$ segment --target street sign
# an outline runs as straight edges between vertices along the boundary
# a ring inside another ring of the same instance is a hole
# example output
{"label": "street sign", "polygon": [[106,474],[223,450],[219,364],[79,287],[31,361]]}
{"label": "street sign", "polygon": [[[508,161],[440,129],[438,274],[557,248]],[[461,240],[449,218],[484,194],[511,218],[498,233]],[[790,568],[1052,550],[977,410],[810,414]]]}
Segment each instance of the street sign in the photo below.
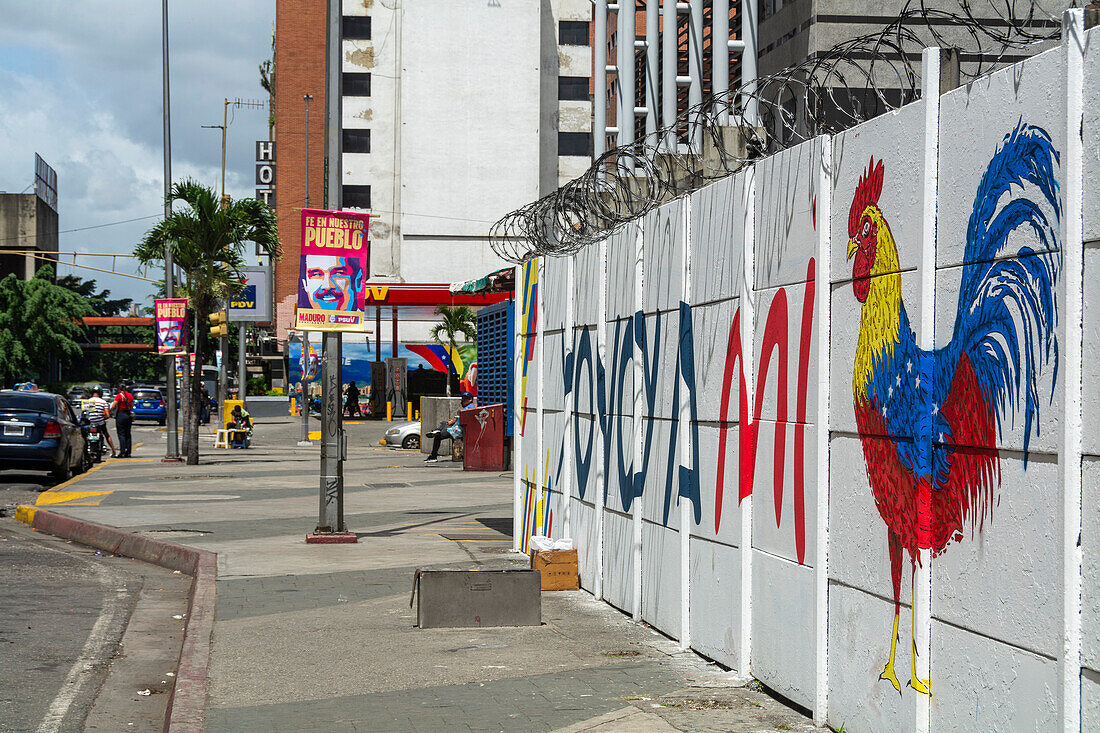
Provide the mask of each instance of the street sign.
{"label": "street sign", "polygon": [[244,288],[229,301],[229,320],[233,322],[267,322],[272,320],[271,306],[272,302],[272,278],[270,266],[242,267],[240,271],[244,279]]}

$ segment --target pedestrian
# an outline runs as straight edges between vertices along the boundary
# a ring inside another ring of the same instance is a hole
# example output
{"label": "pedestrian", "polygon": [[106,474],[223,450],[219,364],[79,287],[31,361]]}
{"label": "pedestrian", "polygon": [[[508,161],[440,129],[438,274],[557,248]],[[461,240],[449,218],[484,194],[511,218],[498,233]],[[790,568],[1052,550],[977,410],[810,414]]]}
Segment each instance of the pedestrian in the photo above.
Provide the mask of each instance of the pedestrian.
{"label": "pedestrian", "polygon": [[132,440],[131,431],[133,420],[132,412],[134,401],[133,394],[129,391],[127,383],[123,382],[118,385],[115,396],[111,404],[111,410],[115,416],[116,429],[119,437],[118,457],[125,458],[131,457],[132,449]]}
{"label": "pedestrian", "polygon": [[[458,410],[452,417],[445,421],[439,423],[436,429],[425,435],[433,439],[432,451],[424,463],[437,463],[441,444],[443,440],[462,437],[462,429],[458,422]],[[474,403],[474,396],[464,392],[461,396],[461,403],[460,410],[468,407]]]}
{"label": "pedestrian", "polygon": [[348,385],[345,392],[345,412],[348,417],[361,416],[359,404],[359,398],[360,392],[354,379]]}
{"label": "pedestrian", "polygon": [[207,387],[204,383],[201,388],[201,405],[200,420],[203,425],[209,424],[211,411],[211,399]]}
{"label": "pedestrian", "polygon": [[87,402],[85,410],[90,425],[95,427],[106,439],[111,451],[111,457],[116,457],[116,450],[107,426],[107,421],[110,415],[110,406],[103,397],[103,389],[97,385],[92,391],[92,396]]}
{"label": "pedestrian", "polygon": [[237,448],[244,449],[249,447],[253,429],[253,424],[249,413],[240,406],[242,405],[235,405],[231,414],[231,420],[232,439],[231,448]]}

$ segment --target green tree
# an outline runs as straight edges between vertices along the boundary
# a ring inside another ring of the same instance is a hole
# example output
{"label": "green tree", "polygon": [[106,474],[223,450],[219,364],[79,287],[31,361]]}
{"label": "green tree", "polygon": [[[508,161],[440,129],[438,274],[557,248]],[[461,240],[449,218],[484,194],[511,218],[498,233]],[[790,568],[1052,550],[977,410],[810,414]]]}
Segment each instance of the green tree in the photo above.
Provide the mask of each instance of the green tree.
{"label": "green tree", "polygon": [[122,298],[112,299],[110,289],[97,290],[97,283],[95,279],[85,280],[75,275],[66,275],[57,278],[57,285],[67,288],[85,299],[94,311],[94,315],[105,317],[113,317],[127,314],[133,302],[132,298]]}
{"label": "green tree", "polygon": [[145,266],[163,263],[166,245],[171,247],[174,261],[184,272],[183,291],[189,302],[195,368],[190,377],[190,409],[185,412],[183,447],[188,465],[196,465],[199,459],[198,444],[203,356],[206,350],[208,316],[220,307],[220,302],[239,290],[241,283],[240,269],[245,265],[244,250],[246,242],[254,242],[274,259],[280,254],[276,214],[267,206],[258,200],[242,199],[219,206],[219,198],[213,189],[190,180],[172,185],[170,200],[185,204],[187,208],[174,212],[149,230],[135,250],[135,255]]}
{"label": "green tree", "polygon": [[[441,317],[441,322],[432,328],[430,333],[433,340],[449,349],[449,353],[453,353],[458,348],[457,337],[460,333],[466,342],[473,341],[476,337],[476,314],[473,309],[468,306],[452,306],[440,305],[435,310],[435,314]],[[451,397],[451,377],[448,373],[446,385],[446,395]]]}
{"label": "green tree", "polygon": [[44,265],[30,281],[24,281],[12,274],[0,281],[0,385],[8,387],[18,380],[33,378],[41,379],[49,374],[52,359],[56,358],[64,365],[80,358],[82,351],[79,344],[84,332],[81,318],[95,313],[85,300],[68,289],[55,284],[53,268]]}

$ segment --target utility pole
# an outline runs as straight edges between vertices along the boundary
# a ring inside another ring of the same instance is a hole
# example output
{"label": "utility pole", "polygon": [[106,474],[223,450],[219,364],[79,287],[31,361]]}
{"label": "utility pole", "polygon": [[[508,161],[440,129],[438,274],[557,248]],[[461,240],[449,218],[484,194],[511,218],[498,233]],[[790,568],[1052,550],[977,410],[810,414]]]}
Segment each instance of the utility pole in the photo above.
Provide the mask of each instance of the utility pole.
{"label": "utility pole", "polygon": [[[165,215],[166,219],[172,214],[171,193],[170,103],[168,21],[168,0],[162,0],[162,59],[163,121]],[[178,422],[175,356],[169,356],[165,358],[166,378],[166,412],[167,442],[165,461],[180,462],[178,442]],[[166,297],[175,298],[175,277],[173,255],[170,242],[165,244],[165,273]]]}
{"label": "utility pole", "polygon": [[310,208],[310,197],[309,188],[310,184],[309,155],[310,140],[309,125],[309,119],[310,103],[313,99],[313,95],[306,93],[303,97],[306,106],[305,133],[306,142],[305,147],[305,177],[304,208]]}
{"label": "utility pole", "polygon": [[247,324],[244,322],[239,322],[238,339],[239,339],[238,358],[238,373],[239,391],[238,398],[242,403],[246,403],[247,388],[246,375],[246,328]]}
{"label": "utility pole", "polygon": [[[227,370],[228,346],[228,335],[220,335],[218,345],[221,358],[221,365],[219,369],[218,396],[218,413],[221,428],[225,426],[224,403],[228,396]],[[221,192],[220,205],[224,208],[226,204],[225,193],[225,177],[227,118],[228,98],[223,106],[223,125],[202,125],[201,127],[207,129],[221,129]],[[225,314],[228,320],[228,309]]]}
{"label": "utility pole", "polygon": [[303,331],[300,338],[301,342],[301,376],[300,380],[301,388],[301,397],[299,406],[301,418],[301,431],[298,446],[303,447],[313,446],[309,436],[309,424],[310,402],[306,377],[308,370],[309,331]]}
{"label": "utility pole", "polygon": [[[346,438],[342,426],[341,393],[342,331],[324,331],[321,377],[322,383],[319,514],[317,527],[306,539],[307,543],[357,542],[357,535],[348,531],[344,521],[344,488],[343,463],[346,451]],[[340,28],[342,13],[340,0],[327,0],[326,45],[326,130],[330,129],[339,108],[341,59]],[[327,172],[340,167],[340,135],[326,133],[325,158]],[[341,192],[338,186],[327,186],[328,193],[325,198],[325,208],[340,209]],[[308,132],[308,103],[312,97],[306,94]],[[307,189],[308,193],[308,167],[307,163]]]}

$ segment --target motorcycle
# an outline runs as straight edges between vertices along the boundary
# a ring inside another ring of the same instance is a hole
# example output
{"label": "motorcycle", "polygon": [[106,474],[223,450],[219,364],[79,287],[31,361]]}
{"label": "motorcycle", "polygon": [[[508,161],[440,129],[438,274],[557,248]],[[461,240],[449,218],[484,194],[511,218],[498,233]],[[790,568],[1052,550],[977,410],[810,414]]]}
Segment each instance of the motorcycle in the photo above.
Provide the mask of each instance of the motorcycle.
{"label": "motorcycle", "polygon": [[89,466],[94,463],[103,462],[105,451],[103,435],[97,426],[90,424],[86,416],[82,416],[80,422],[81,431],[84,437],[84,460],[85,466]]}

